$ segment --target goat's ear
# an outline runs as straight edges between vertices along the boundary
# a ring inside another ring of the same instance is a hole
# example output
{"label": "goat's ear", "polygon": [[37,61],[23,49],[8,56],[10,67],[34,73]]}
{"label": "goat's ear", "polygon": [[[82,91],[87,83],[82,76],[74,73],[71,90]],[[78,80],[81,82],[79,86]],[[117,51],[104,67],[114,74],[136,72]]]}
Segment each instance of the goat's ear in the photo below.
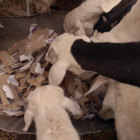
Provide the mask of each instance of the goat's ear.
{"label": "goat's ear", "polygon": [[57,56],[55,50],[52,48],[51,48],[46,55],[46,61],[47,61],[53,64],[57,61]]}
{"label": "goat's ear", "polygon": [[90,89],[85,95],[86,96],[97,89],[98,88],[102,85],[102,84],[107,83],[111,80],[110,79],[100,75],[101,76],[98,76],[94,84],[93,85]]}
{"label": "goat's ear", "polygon": [[49,84],[52,85],[59,85],[62,81],[64,77],[69,66],[70,65],[66,62],[62,61],[57,61],[51,68],[49,74]]}
{"label": "goat's ear", "polygon": [[101,7],[104,12],[107,13],[112,9],[118,4],[122,1],[120,0],[101,0]]}

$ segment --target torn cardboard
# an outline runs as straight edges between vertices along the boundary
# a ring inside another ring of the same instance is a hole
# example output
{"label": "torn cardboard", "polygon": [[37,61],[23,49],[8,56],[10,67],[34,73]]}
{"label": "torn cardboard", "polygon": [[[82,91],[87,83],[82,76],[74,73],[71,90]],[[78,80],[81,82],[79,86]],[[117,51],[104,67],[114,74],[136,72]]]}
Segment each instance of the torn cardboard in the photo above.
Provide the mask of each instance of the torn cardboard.
{"label": "torn cardboard", "polygon": [[16,59],[13,57],[12,57],[6,53],[4,52],[0,52],[0,59],[5,66],[9,66],[15,63],[16,63]]}

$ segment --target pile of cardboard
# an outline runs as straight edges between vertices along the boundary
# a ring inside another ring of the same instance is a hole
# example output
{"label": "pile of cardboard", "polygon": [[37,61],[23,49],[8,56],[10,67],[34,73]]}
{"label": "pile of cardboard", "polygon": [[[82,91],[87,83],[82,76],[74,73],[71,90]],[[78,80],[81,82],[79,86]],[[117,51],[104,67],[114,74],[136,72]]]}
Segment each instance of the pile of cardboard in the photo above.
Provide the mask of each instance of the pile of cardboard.
{"label": "pile of cardboard", "polygon": [[[50,66],[45,59],[45,55],[48,50],[49,46],[53,40],[58,34],[54,32],[54,30],[47,29],[47,28],[43,30],[39,28],[35,25],[31,25],[30,33],[27,39],[21,40],[21,41],[13,45],[9,50],[5,50],[0,52],[0,94],[0,115],[5,114],[9,116],[20,116],[24,114],[24,112],[27,108],[27,104],[26,99],[31,91],[40,86],[48,84],[48,73]],[[75,102],[81,109],[83,113],[76,118],[78,119],[82,117],[86,119],[92,118],[99,110],[101,106],[101,103],[98,97],[91,95],[87,97],[83,95],[89,90],[90,84],[92,80],[82,81],[75,76],[68,71],[64,80],[60,86],[64,89],[65,95]]]}

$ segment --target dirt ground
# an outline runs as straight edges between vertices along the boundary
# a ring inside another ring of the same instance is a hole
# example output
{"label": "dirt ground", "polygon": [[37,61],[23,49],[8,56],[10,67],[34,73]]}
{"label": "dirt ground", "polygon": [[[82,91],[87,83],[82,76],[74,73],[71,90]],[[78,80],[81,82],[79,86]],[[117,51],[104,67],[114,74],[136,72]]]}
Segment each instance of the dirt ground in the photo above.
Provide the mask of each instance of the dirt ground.
{"label": "dirt ground", "polygon": [[[0,16],[18,16],[8,9],[11,7],[19,7],[17,8],[22,9],[26,14],[26,1],[24,0],[3,0],[3,2],[4,3],[0,3]],[[58,0],[56,4],[56,6],[51,8],[51,13],[61,13],[70,11],[75,8],[79,5],[81,4],[82,0]],[[103,132],[105,133],[91,134],[87,134],[81,137],[81,140],[117,140],[116,133],[114,132]],[[20,134],[12,133],[5,132],[0,130],[0,140],[36,140],[36,137],[33,135],[24,135]],[[121,4],[120,4],[115,8],[119,8],[123,6],[131,0],[123,0]],[[31,6],[33,14],[37,14],[36,10],[34,5]],[[20,16],[24,16],[24,13],[23,15]],[[0,0],[1,2],[2,0]]]}

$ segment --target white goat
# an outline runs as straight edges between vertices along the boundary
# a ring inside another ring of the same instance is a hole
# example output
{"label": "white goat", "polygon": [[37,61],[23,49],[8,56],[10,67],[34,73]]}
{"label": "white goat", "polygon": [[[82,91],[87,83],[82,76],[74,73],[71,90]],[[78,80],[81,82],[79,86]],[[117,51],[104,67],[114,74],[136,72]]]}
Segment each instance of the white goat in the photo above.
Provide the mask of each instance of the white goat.
{"label": "white goat", "polygon": [[78,7],[76,8],[72,11],[66,15],[63,26],[65,31],[65,32],[74,33],[76,32],[76,35],[85,35],[90,36],[92,34],[95,23],[96,24],[100,17],[102,13],[106,12],[106,13],[108,12],[120,2],[122,0],[107,0],[109,1],[103,0],[87,0]]}
{"label": "white goat", "polygon": [[115,118],[115,125],[117,133],[118,139],[119,140],[137,140],[139,139],[140,129],[140,102],[139,104],[140,96],[140,89],[137,87],[125,84],[120,83],[112,80],[113,81],[109,83],[108,91],[104,99],[102,108],[100,112],[99,113],[101,118],[102,118],[105,120],[112,119],[110,118]]}
{"label": "white goat", "polygon": [[98,33],[98,31],[95,31],[94,35],[92,37],[91,35],[91,40],[95,42],[112,42],[117,43],[117,42],[121,43],[122,41],[122,43],[129,42],[136,42],[140,41],[140,15],[139,13],[140,1],[138,0],[135,5],[134,4],[130,12],[122,19],[120,23],[115,26],[110,32],[106,32],[101,34],[102,33]]}
{"label": "white goat", "polygon": [[82,113],[81,112],[80,110],[73,101],[68,98],[64,96],[64,92],[63,91],[60,87],[48,85],[49,86],[45,86],[39,87],[29,94],[28,99],[27,97],[28,105],[28,109],[26,110],[24,118],[25,122],[25,126],[23,130],[26,131],[27,131],[33,119],[34,119],[36,127],[37,133],[37,139],[40,140],[80,140],[77,132],[73,126],[68,115],[66,111],[66,109],[73,113],[78,114]]}
{"label": "white goat", "polygon": [[50,7],[51,5],[55,5],[56,1],[57,0],[26,0],[27,6],[27,16],[31,16],[30,7],[30,3],[32,3],[34,1],[36,5],[37,12],[42,13],[50,12]]}
{"label": "white goat", "polygon": [[[65,75],[67,70],[68,70],[74,74],[80,76],[80,75],[84,75],[84,79],[86,79],[86,77],[90,77],[95,74],[95,72],[87,71],[82,69],[81,67],[76,61],[70,52],[71,51],[71,47],[74,41],[78,39],[82,39],[87,42],[90,42],[90,39],[86,36],[75,36],[72,34],[65,33],[59,36],[54,40],[50,46],[48,53],[46,55],[46,60],[51,63],[54,64],[51,68],[49,74],[49,83],[52,85],[59,85],[62,81]],[[83,74],[86,73],[86,75]]]}

